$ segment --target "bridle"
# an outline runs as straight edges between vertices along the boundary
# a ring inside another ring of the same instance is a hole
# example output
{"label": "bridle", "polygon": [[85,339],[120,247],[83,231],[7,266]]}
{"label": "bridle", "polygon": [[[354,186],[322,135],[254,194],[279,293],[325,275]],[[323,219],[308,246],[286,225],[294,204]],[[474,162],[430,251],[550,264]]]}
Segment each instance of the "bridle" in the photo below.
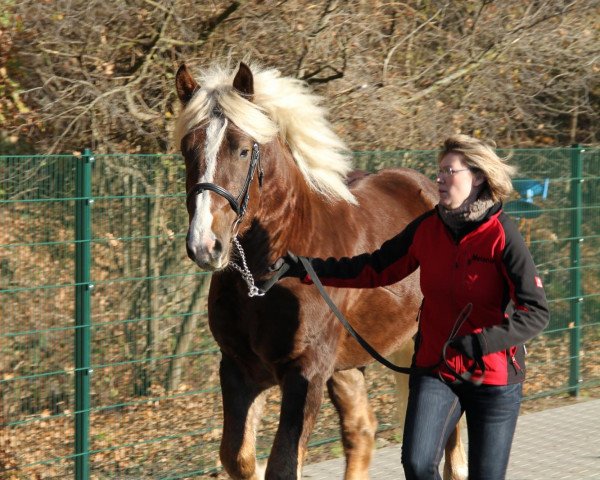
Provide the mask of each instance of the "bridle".
{"label": "bridle", "polygon": [[249,289],[249,296],[263,296],[266,292],[255,285],[254,278],[247,265],[245,254],[237,237],[237,230],[246,212],[250,196],[250,187],[257,169],[258,169],[258,177],[259,189],[262,188],[264,173],[260,158],[260,150],[257,142],[253,142],[251,157],[247,175],[242,189],[237,197],[226,189],[213,183],[207,182],[202,182],[194,185],[187,194],[186,200],[188,204],[195,197],[205,191],[211,191],[221,196],[227,200],[231,208],[236,214],[236,218],[232,226],[232,232],[231,241],[237,249],[239,253],[241,261],[241,266],[231,260],[230,265],[241,274]]}
{"label": "bridle", "polygon": [[259,171],[258,181],[260,189],[262,186],[264,174],[260,160],[260,152],[258,143],[254,141],[252,149],[250,164],[243,188],[237,197],[224,188],[213,183],[205,182],[199,183],[192,187],[187,194],[187,202],[189,203],[192,198],[207,190],[212,191],[223,197],[229,202],[230,206],[237,216],[235,224],[237,225],[241,222],[246,211],[250,195],[250,186],[254,177],[257,166]]}

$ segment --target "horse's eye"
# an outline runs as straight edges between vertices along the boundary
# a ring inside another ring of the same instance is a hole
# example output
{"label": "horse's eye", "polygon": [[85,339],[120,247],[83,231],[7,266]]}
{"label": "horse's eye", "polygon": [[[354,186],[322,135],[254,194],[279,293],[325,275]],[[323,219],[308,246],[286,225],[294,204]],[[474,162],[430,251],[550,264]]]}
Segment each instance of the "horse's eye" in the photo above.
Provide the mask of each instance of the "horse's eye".
{"label": "horse's eye", "polygon": [[248,156],[249,150],[247,149],[242,149],[240,153],[240,157],[245,158]]}

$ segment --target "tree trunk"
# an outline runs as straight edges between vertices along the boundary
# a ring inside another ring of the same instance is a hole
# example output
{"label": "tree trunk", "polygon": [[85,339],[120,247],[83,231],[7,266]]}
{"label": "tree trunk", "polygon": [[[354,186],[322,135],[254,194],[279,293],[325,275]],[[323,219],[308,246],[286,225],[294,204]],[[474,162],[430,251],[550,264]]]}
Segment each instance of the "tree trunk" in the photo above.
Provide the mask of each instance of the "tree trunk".
{"label": "tree trunk", "polygon": [[[193,338],[193,334],[197,324],[198,315],[194,314],[185,317],[182,322],[177,338],[176,345],[170,362],[169,367],[165,381],[165,387],[167,391],[172,391],[177,389],[180,385],[183,368],[186,360],[184,354],[188,352]],[[199,286],[195,290],[189,303],[187,311],[193,312],[197,309],[201,299],[206,296],[210,283],[210,275],[201,277]]]}

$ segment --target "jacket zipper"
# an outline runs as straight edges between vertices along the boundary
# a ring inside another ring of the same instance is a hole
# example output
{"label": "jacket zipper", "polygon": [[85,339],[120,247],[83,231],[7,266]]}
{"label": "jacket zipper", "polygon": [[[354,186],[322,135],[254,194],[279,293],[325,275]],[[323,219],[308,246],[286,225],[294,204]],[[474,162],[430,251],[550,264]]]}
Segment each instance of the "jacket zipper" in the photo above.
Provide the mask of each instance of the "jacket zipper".
{"label": "jacket zipper", "polygon": [[517,348],[515,347],[511,347],[509,352],[510,358],[511,363],[514,369],[516,374],[522,373],[522,369],[516,358],[516,354]]}

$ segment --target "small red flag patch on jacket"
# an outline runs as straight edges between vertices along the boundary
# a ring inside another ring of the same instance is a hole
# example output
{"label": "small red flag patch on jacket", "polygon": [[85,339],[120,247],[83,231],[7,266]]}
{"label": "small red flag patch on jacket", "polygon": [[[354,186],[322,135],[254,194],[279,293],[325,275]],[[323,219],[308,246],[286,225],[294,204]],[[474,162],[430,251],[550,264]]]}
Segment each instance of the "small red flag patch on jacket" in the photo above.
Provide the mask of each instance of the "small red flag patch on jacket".
{"label": "small red flag patch on jacket", "polygon": [[535,276],[535,281],[536,287],[541,288],[543,288],[543,284],[541,278],[537,276]]}

